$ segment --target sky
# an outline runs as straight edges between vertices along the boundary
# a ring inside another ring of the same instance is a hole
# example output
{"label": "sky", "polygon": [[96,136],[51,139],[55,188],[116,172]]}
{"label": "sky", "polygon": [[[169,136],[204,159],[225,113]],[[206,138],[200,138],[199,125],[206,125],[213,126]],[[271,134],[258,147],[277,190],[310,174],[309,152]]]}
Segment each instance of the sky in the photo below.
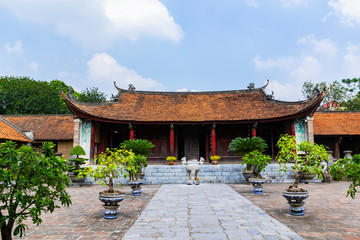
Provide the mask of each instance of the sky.
{"label": "sky", "polygon": [[166,91],[212,91],[246,89],[249,83],[255,83],[255,87],[264,86],[269,78],[270,82],[266,89],[268,93],[274,92],[275,99],[290,101],[303,100],[301,88],[304,81],[327,82],[360,76],[360,1],[354,0],[141,0],[0,0],[0,76],[27,76],[37,80],[48,81],[59,79],[79,91],[92,87],[97,87],[109,97],[117,92],[112,82],[116,81],[118,87],[126,89],[131,82],[137,90]]}

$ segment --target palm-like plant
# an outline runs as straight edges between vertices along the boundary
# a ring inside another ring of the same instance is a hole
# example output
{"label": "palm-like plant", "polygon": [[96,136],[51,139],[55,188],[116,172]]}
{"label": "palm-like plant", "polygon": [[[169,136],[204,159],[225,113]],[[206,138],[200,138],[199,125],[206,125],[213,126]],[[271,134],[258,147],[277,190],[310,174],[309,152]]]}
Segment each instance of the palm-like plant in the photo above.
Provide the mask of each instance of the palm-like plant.
{"label": "palm-like plant", "polygon": [[244,156],[244,155],[256,150],[260,152],[264,152],[267,147],[268,149],[268,146],[265,141],[265,140],[260,137],[256,137],[250,138],[251,137],[243,138],[239,137],[232,140],[229,145],[229,151],[234,151],[239,155]]}
{"label": "palm-like plant", "polygon": [[130,150],[137,155],[149,156],[151,153],[151,149],[155,147],[156,146],[149,141],[144,139],[135,139],[133,140],[126,140],[120,144],[120,147],[124,147],[129,150]]}

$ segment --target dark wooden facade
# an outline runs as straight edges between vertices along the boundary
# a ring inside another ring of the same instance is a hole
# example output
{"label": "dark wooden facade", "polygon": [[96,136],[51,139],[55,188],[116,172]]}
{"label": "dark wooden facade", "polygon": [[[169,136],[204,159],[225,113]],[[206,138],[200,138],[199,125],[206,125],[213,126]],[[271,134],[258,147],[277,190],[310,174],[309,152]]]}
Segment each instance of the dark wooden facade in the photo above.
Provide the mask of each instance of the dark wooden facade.
{"label": "dark wooden facade", "polygon": [[303,118],[312,115],[324,97],[324,92],[312,99],[299,102],[285,102],[273,100],[265,91],[265,87],[256,89],[214,92],[179,93],[175,92],[148,92],[119,89],[117,96],[112,102],[91,104],[79,102],[62,94],[67,105],[75,117],[92,123],[91,132],[90,157],[92,158],[98,153],[104,151],[106,147],[118,147],[123,140],[136,138],[150,140],[155,146],[150,160],[164,160],[168,156],[176,156],[179,160],[183,157],[190,158],[197,158],[202,157],[209,160],[211,155],[218,155],[224,160],[229,160],[237,158],[234,153],[228,151],[228,146],[231,140],[237,137],[244,137],[259,136],[265,139],[269,146],[267,153],[273,156],[277,153],[275,144],[280,134],[287,133],[295,135],[294,119]]}

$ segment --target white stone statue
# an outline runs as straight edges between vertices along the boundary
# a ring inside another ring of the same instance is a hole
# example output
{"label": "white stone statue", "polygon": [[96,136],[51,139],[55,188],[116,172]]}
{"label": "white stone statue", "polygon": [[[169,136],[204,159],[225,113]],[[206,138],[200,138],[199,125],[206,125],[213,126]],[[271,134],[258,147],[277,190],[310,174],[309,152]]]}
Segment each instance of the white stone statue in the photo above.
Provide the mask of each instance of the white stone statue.
{"label": "white stone statue", "polygon": [[180,160],[182,160],[182,164],[184,165],[186,170],[188,174],[188,180],[187,184],[190,185],[194,184],[194,182],[197,186],[199,184],[199,180],[196,180],[198,175],[198,171],[199,171],[204,162],[204,158],[201,157],[199,161],[195,159],[189,160],[187,162],[186,157],[184,157]]}

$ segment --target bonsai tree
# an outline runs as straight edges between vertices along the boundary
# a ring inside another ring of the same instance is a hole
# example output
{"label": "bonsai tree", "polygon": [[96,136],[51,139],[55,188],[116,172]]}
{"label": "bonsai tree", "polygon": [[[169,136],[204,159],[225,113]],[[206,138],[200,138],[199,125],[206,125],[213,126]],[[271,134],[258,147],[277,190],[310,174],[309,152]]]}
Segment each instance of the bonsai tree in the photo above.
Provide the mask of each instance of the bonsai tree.
{"label": "bonsai tree", "polygon": [[135,156],[130,164],[129,160],[126,164],[125,162],[126,167],[126,171],[128,171],[130,180],[134,180],[139,178],[139,174],[140,174],[143,168],[147,167],[147,158],[151,153],[151,149],[155,147],[156,146],[149,141],[144,139],[136,139],[132,140],[126,140],[120,144],[120,147],[122,147],[133,152]]}
{"label": "bonsai tree", "polygon": [[[94,169],[90,167],[84,172],[81,172],[80,175],[84,175],[84,174],[88,175],[92,177],[101,184],[110,187],[106,190],[99,193],[102,195],[112,195],[123,194],[123,192],[118,190],[114,190],[114,180],[118,179],[123,176],[126,178],[127,174],[123,171],[125,163],[131,164],[135,156],[132,152],[125,149],[115,149],[111,150],[107,148],[104,153],[100,154],[96,159],[99,165],[98,167]],[[122,185],[120,182],[120,188]]]}
{"label": "bonsai tree", "polygon": [[[239,137],[234,139],[230,142],[228,149],[228,151],[234,151],[238,155],[244,156],[245,155],[256,150],[262,153],[268,148],[268,146],[265,141],[265,140],[260,137],[256,137],[250,138],[251,137],[243,138]],[[250,171],[252,167],[251,164],[247,164],[247,170]]]}
{"label": "bonsai tree", "polygon": [[88,160],[85,158],[81,158],[78,156],[82,155],[86,155],[85,150],[80,146],[76,146],[70,151],[70,155],[74,155],[77,157],[74,159],[70,159],[68,160],[72,162],[76,165],[70,167],[70,171],[74,173],[74,175],[78,175],[80,171],[80,165],[85,164],[85,160]]}
{"label": "bonsai tree", "polygon": [[265,154],[263,154],[257,150],[253,151],[244,155],[243,160],[243,164],[250,165],[252,166],[253,178],[263,179],[261,178],[263,178],[260,173],[264,170],[265,170],[266,166],[271,162],[271,157]]}
{"label": "bonsai tree", "polygon": [[357,192],[357,191],[356,187],[360,186],[360,154],[355,154],[357,155],[354,155],[352,160],[348,158],[339,159],[338,161],[331,166],[330,167],[330,175],[331,175],[333,179],[338,181],[343,179],[345,177],[348,181],[352,181],[347,191],[347,198],[350,194],[350,197],[354,199]]}
{"label": "bonsai tree", "polygon": [[18,148],[15,142],[8,141],[5,143],[0,144],[0,180],[0,217],[1,239],[6,240],[11,240],[13,235],[22,237],[25,233],[27,226],[24,222],[29,216],[35,224],[39,225],[42,221],[41,216],[42,212],[52,212],[61,205],[68,206],[72,203],[70,197],[66,191],[66,186],[69,186],[70,181],[66,173],[68,169],[65,159],[56,157],[53,150],[55,144],[48,142],[44,142],[41,148],[41,152],[33,147],[23,145]]}
{"label": "bonsai tree", "polygon": [[[292,192],[305,192],[305,189],[299,188],[300,174],[302,173],[306,174],[313,173],[318,175],[321,180],[322,176],[322,168],[320,162],[324,160],[328,161],[329,155],[323,145],[319,145],[308,141],[302,142],[297,146],[295,136],[285,134],[281,135],[277,143],[279,149],[277,159],[280,165],[280,170],[285,172],[287,169],[286,163],[294,162],[294,165],[291,167],[294,173],[295,182],[285,191]],[[300,152],[304,152],[304,155],[297,154]]]}

